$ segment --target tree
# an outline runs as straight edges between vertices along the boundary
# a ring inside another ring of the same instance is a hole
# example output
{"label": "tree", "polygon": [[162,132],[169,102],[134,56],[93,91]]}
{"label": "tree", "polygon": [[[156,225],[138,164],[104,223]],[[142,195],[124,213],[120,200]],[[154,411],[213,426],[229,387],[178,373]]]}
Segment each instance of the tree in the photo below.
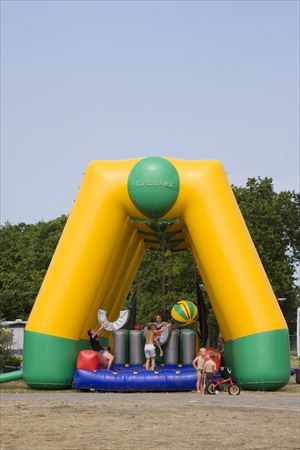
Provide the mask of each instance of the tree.
{"label": "tree", "polygon": [[145,323],[154,319],[156,314],[161,313],[165,308],[168,312],[174,304],[181,298],[187,298],[192,301],[196,299],[195,284],[195,276],[192,256],[190,251],[183,251],[174,253],[170,251],[146,250],[143,260],[133,287],[134,290],[137,286],[139,303],[138,312],[138,319],[141,323]]}
{"label": "tree", "polygon": [[249,178],[245,187],[237,187],[233,186],[233,190],[261,260],[277,298],[286,298],[280,305],[292,333],[295,331],[296,309],[299,304],[299,289],[296,278],[296,268],[299,264],[300,248],[300,195],[293,191],[289,191],[277,193],[274,191],[272,178]]}
{"label": "tree", "polygon": [[7,223],[0,228],[0,311],[2,316],[9,320],[15,320],[16,318],[27,319],[44,277],[61,233],[66,221],[66,215],[59,218],[48,222],[40,222],[34,225],[22,223],[15,225]]}
{"label": "tree", "polygon": [[10,329],[1,326],[2,321],[0,317],[0,372],[2,372],[5,365],[9,357],[11,357],[11,351],[10,349],[12,341],[12,333]]}

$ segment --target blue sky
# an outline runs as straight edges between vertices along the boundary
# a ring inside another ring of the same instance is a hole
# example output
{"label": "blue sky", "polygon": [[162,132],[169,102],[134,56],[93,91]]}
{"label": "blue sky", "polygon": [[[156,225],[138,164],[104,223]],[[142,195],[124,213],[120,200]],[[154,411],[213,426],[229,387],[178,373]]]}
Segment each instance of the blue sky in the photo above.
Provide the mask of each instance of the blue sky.
{"label": "blue sky", "polygon": [[27,1],[1,1],[1,221],[34,223],[42,219],[48,220],[70,211],[87,164],[93,159],[126,159],[139,156],[159,155],[185,159],[218,159],[222,161],[232,184],[243,185],[252,176],[273,177],[276,190],[299,189],[299,3],[295,1],[232,1],[167,2]]}

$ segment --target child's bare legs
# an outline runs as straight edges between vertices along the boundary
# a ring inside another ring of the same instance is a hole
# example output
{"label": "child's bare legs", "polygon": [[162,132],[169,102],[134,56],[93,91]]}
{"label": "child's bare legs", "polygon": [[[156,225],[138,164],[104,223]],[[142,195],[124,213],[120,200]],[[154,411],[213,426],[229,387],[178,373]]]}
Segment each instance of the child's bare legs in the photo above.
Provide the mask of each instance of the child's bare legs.
{"label": "child's bare legs", "polygon": [[200,394],[204,394],[205,392],[205,379],[203,373],[201,376],[200,384],[199,382],[200,388]]}
{"label": "child's bare legs", "polygon": [[201,373],[198,373],[197,371],[197,380],[196,387],[197,393],[199,393],[200,395],[201,391]]}
{"label": "child's bare legs", "polygon": [[160,357],[164,356],[163,355],[163,351],[159,341],[159,338],[155,338],[157,339],[154,339],[154,341],[158,348],[160,352]]}
{"label": "child's bare legs", "polygon": [[197,371],[197,375],[196,390],[197,394],[203,394],[205,391],[205,379],[204,374],[199,371]]}
{"label": "child's bare legs", "polygon": [[114,359],[114,356],[107,351],[105,350],[103,354],[103,355],[107,361],[107,368],[109,371],[111,367]]}
{"label": "child's bare legs", "polygon": [[201,373],[200,389],[200,393],[203,394],[205,393],[206,383],[206,377],[204,373],[202,375]]}
{"label": "child's bare legs", "polygon": [[204,392],[204,388],[203,384],[204,380],[204,377],[202,373],[197,373],[197,382],[196,384],[197,394],[203,394]]}
{"label": "child's bare legs", "polygon": [[113,360],[111,358],[109,361],[108,359],[108,364],[107,369],[110,370]]}
{"label": "child's bare legs", "polygon": [[146,358],[146,362],[145,367],[146,370],[149,370],[150,358]]}
{"label": "child's bare legs", "polygon": [[155,366],[155,357],[151,357],[151,370],[153,370],[154,372]]}

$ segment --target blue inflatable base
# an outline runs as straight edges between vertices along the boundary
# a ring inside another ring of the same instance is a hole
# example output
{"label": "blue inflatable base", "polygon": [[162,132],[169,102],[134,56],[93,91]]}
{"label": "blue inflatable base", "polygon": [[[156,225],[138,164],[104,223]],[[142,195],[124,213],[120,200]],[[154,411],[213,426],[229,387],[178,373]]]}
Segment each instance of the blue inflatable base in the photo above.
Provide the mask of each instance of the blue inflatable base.
{"label": "blue inflatable base", "polygon": [[113,366],[112,370],[100,369],[102,370],[92,371],[77,369],[74,376],[73,387],[82,390],[93,390],[105,392],[163,392],[186,391],[196,390],[196,370],[191,366],[183,366],[185,367],[173,366],[157,367],[154,372],[145,370],[143,366],[132,366],[128,367],[120,366]]}

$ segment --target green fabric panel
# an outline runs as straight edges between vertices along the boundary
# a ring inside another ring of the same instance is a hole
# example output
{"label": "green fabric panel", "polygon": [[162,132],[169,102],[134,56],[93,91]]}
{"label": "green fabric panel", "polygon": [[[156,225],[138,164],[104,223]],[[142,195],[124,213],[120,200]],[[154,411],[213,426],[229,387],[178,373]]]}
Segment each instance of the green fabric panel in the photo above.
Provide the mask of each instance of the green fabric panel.
{"label": "green fabric panel", "polygon": [[101,337],[99,341],[100,345],[104,346],[108,346],[109,344],[109,338],[105,337]]}
{"label": "green fabric panel", "polygon": [[245,389],[254,390],[276,390],[288,383],[290,374],[290,350],[288,330],[274,330],[266,332],[259,333],[225,342],[224,360],[226,366],[231,368],[233,377],[238,384]]}
{"label": "green fabric panel", "polygon": [[63,389],[69,387],[72,383],[79,348],[78,341],[29,331],[25,331],[24,336],[24,380],[30,387],[38,389]]}
{"label": "green fabric panel", "polygon": [[[80,339],[80,340],[78,343],[78,353],[82,350],[92,350],[92,348],[88,339]],[[107,346],[109,345],[109,339],[106,337],[101,337],[99,343],[100,341],[100,345]]]}
{"label": "green fabric panel", "polygon": [[173,310],[182,318],[182,322],[186,322],[189,318],[187,311],[183,306],[179,304],[175,304],[173,307]]}
{"label": "green fabric panel", "polygon": [[90,344],[89,340],[85,339],[80,339],[80,341],[78,343],[78,353],[83,350],[92,350],[92,348]]}

